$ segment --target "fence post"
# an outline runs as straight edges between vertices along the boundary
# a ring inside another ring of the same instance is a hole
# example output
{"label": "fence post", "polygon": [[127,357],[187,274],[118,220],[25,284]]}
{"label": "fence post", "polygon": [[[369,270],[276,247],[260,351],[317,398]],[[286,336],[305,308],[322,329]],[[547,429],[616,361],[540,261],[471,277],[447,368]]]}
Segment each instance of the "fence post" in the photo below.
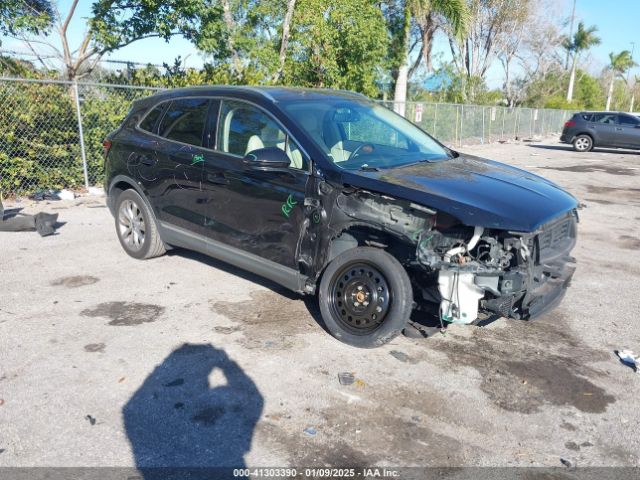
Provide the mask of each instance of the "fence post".
{"label": "fence post", "polygon": [[482,110],[482,136],[481,143],[484,144],[485,142],[485,108],[483,105]]}
{"label": "fence post", "polygon": [[81,110],[80,106],[79,93],[77,81],[74,80],[73,85],[74,98],[76,109],[79,136],[84,175],[85,187],[88,188],[89,186],[88,172],[86,156],[82,121]]}
{"label": "fence post", "polygon": [[463,104],[461,105],[460,106],[460,128],[459,145],[461,148],[462,144],[463,127],[464,123],[464,104]]}
{"label": "fence post", "polygon": [[435,103],[434,115],[433,124],[433,136],[437,136],[436,130],[437,126],[437,117],[438,103]]}

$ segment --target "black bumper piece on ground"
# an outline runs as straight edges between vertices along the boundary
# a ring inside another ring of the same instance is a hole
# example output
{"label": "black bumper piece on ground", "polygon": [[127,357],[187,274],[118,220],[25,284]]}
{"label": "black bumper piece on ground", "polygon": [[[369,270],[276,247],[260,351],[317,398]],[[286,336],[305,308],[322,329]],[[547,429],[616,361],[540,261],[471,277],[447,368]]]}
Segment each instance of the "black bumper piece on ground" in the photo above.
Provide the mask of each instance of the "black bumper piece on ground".
{"label": "black bumper piece on ground", "polygon": [[545,280],[532,289],[527,292],[522,302],[522,310],[527,313],[525,319],[536,319],[555,307],[560,303],[564,296],[572,278],[576,268],[575,258],[568,256],[559,259],[552,263],[544,265],[544,270]]}

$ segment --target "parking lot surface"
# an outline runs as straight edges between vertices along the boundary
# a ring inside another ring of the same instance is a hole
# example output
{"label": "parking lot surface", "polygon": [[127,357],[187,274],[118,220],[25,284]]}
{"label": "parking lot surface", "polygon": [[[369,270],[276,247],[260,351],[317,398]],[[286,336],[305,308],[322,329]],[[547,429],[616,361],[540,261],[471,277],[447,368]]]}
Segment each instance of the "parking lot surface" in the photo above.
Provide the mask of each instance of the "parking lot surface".
{"label": "parking lot surface", "polygon": [[[531,322],[501,319],[486,326],[451,326],[446,333],[422,340],[400,337],[380,349],[358,350],[336,341],[319,326],[313,300],[303,299],[257,277],[201,255],[177,250],[149,262],[128,258],[117,241],[111,216],[100,197],[84,197],[71,201],[7,204],[28,211],[57,211],[63,224],[56,236],[41,238],[34,232],[0,234],[0,466],[209,466],[214,465],[291,466],[561,466],[561,457],[583,466],[638,466],[640,457],[640,376],[617,360],[615,349],[640,349],[640,153],[611,150],[580,154],[552,141],[545,143],[501,144],[470,147],[461,150],[528,169],[562,185],[582,202],[578,243],[574,251],[579,267],[563,304],[544,318]],[[353,372],[355,382],[341,386],[338,373]]]}

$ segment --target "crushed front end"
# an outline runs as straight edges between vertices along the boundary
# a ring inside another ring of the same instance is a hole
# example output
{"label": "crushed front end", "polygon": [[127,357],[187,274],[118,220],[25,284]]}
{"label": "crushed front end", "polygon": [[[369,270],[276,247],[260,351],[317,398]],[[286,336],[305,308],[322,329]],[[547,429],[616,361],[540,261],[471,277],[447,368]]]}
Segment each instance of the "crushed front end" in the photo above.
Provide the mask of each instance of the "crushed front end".
{"label": "crushed front end", "polygon": [[417,247],[416,259],[431,276],[431,283],[427,279],[418,283],[424,300],[439,301],[440,319],[450,323],[470,323],[476,320],[480,311],[518,319],[533,319],[552,309],[562,300],[575,270],[575,259],[569,255],[576,242],[578,216],[576,211],[572,210],[543,225],[533,232],[521,232],[497,230],[480,227],[471,228],[460,225],[445,216],[439,215],[434,229],[421,233]]}

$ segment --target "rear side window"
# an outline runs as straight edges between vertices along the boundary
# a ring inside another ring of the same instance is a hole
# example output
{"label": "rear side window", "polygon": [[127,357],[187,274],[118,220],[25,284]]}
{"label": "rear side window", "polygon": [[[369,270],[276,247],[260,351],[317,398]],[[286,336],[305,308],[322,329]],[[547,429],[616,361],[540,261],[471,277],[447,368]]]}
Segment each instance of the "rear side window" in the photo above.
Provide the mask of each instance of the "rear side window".
{"label": "rear side window", "polygon": [[584,113],[582,114],[576,114],[576,119],[581,118],[586,121],[592,121],[592,114]]}
{"label": "rear side window", "polygon": [[202,146],[202,142],[203,132],[206,122],[209,100],[201,98],[191,98],[187,99],[174,100],[167,110],[161,121],[159,129],[159,135],[171,140],[197,146]]}
{"label": "rear side window", "polygon": [[139,126],[143,130],[153,133],[155,132],[155,127],[160,116],[164,108],[164,104],[161,104],[152,109],[149,113],[142,121]]}

